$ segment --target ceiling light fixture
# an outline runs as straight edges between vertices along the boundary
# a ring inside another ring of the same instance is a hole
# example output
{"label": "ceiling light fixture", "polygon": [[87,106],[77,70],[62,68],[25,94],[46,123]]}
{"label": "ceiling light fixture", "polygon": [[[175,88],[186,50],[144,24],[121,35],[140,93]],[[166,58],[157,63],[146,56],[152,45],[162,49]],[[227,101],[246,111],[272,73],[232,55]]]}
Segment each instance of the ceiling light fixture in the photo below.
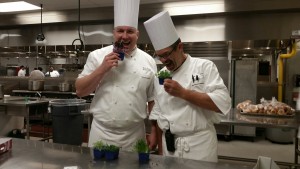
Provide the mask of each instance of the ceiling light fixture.
{"label": "ceiling light fixture", "polygon": [[172,16],[185,15],[204,14],[211,13],[217,13],[224,12],[225,10],[224,0],[206,0],[208,1],[202,0],[204,1],[188,1],[174,2],[170,2],[163,4],[163,8],[166,10],[168,10],[170,15]]}
{"label": "ceiling light fixture", "polygon": [[41,8],[37,6],[23,1],[18,1],[16,2],[10,2],[0,3],[0,12],[15,12],[20,11],[37,10]]}
{"label": "ceiling light fixture", "polygon": [[43,3],[42,5],[41,3],[41,19],[40,28],[41,30],[39,31],[41,31],[37,36],[36,40],[39,41],[44,41],[45,39],[45,37],[43,33],[42,19],[43,14],[42,16]]}
{"label": "ceiling light fixture", "polygon": [[[78,0],[78,36],[79,36],[78,38],[73,40],[72,45],[74,48],[77,55],[78,53],[78,52],[82,51],[84,46],[84,44],[81,38],[80,31],[80,15],[81,17],[80,13],[81,5],[80,0]],[[80,45],[75,45],[75,41],[76,42],[79,41]]]}

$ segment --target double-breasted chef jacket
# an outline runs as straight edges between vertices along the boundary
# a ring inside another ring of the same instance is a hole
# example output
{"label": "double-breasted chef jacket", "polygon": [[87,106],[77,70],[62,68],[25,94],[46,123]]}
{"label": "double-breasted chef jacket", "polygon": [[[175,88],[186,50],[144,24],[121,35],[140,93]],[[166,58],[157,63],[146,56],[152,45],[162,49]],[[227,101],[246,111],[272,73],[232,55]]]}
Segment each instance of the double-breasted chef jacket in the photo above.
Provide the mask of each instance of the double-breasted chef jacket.
{"label": "double-breasted chef jacket", "polygon": [[[124,150],[132,151],[132,146],[137,140],[141,138],[145,139],[145,130],[144,119],[147,118],[147,102],[154,100],[154,80],[157,70],[155,61],[152,57],[140,49],[136,48],[133,52],[122,61],[118,61],[118,66],[111,69],[102,80],[96,90],[94,97],[90,106],[90,111],[94,117],[92,122],[88,145],[92,147],[94,142],[101,140],[108,144],[113,144],[119,146]],[[89,54],[87,61],[82,72],[78,78],[80,78],[91,73],[102,63],[105,56],[113,51],[113,46],[111,45],[94,51]]]}
{"label": "double-breasted chef jacket", "polygon": [[[211,161],[216,162],[217,160],[217,141],[216,132],[213,124],[219,122],[219,117],[216,112],[201,108],[180,98],[169,95],[164,89],[162,84],[160,86],[157,80],[155,86],[156,94],[154,107],[150,115],[150,119],[157,120],[159,127],[164,131],[170,129],[171,133],[175,134],[175,145],[176,149],[174,153],[167,151],[163,133],[163,154],[167,155],[199,160]],[[187,58],[180,68],[174,72],[172,72],[172,80],[176,81],[185,88],[199,92],[207,93],[212,100],[223,114],[227,114],[230,110],[231,106],[231,99],[229,95],[228,90],[219,74],[217,68],[213,62],[205,59],[193,58],[188,54]],[[162,69],[165,70],[166,66]]]}

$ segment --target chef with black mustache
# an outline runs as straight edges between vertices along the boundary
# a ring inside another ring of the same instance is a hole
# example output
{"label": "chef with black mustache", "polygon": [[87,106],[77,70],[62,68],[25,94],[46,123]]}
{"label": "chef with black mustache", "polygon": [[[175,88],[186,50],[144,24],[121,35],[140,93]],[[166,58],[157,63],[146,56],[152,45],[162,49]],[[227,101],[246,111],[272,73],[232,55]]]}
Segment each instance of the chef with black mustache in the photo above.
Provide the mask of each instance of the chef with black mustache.
{"label": "chef with black mustache", "polygon": [[159,152],[164,155],[190,159],[217,162],[217,138],[216,131],[213,124],[219,122],[218,113],[223,114],[227,114],[231,108],[231,99],[228,90],[219,74],[217,67],[213,62],[205,59],[195,58],[184,52],[183,45],[177,33],[170,16],[166,10],[152,17],[144,23],[146,30],[155,49],[156,56],[164,65],[163,70],[171,71],[172,79],[165,79],[163,85],[159,85],[158,79],[156,80],[155,87],[156,95],[155,100],[155,104],[150,115],[150,120],[156,120],[159,127],[163,133],[157,134],[159,141],[159,147],[162,147]]}

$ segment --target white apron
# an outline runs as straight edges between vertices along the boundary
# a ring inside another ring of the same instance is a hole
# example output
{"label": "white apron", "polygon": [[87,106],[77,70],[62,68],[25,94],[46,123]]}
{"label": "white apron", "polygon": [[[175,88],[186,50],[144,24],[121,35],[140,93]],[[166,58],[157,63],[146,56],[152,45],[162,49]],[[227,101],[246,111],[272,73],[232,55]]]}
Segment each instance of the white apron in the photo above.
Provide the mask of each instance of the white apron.
{"label": "white apron", "polygon": [[130,127],[126,128],[110,128],[102,126],[99,122],[94,119],[92,123],[91,128],[89,139],[89,147],[93,147],[93,143],[97,141],[102,140],[104,143],[111,144],[121,147],[122,150],[127,151],[132,151],[133,145],[138,139],[145,139],[145,128],[144,121],[141,122],[135,126]]}
{"label": "white apron", "polygon": [[218,162],[217,149],[217,138],[215,128],[210,126],[205,129],[198,132],[192,135],[186,136],[176,136],[175,134],[175,149],[176,149],[174,153],[170,152],[166,149],[166,144],[165,140],[164,133],[163,134],[162,142],[163,146],[163,154],[167,156],[175,156],[180,158],[184,158],[198,160],[214,162]]}
{"label": "white apron", "polygon": [[[156,81],[155,86],[157,96],[155,98],[155,104],[151,112],[149,119],[156,120],[159,127],[165,132],[168,128],[175,136],[175,145],[176,151],[173,153],[168,152],[166,149],[165,139],[163,137],[163,153],[167,156],[174,156],[183,158],[208,161],[217,162],[217,138],[215,129],[213,124],[219,122],[219,118],[215,112],[197,106],[187,101],[177,97],[171,96],[165,91],[162,85],[160,85]],[[202,93],[207,93],[223,114],[227,114],[231,108],[231,99],[227,89],[219,75],[217,68],[213,62],[209,60],[194,58],[188,55],[186,60],[179,69],[172,73],[172,79],[176,81],[185,88]],[[162,70],[166,70],[165,66]]]}
{"label": "white apron", "polygon": [[[155,77],[156,69],[155,61],[151,56],[139,49],[135,49],[131,56],[127,56],[124,60],[118,62],[118,67],[115,67],[110,70],[101,81],[95,92],[95,95],[90,106],[90,111],[93,115],[93,120],[90,133],[88,146],[93,147],[94,142],[101,140],[105,143],[115,145],[120,147],[124,150],[132,151],[132,145],[139,139],[145,139],[146,135],[145,130],[144,120],[147,116],[147,107],[146,103],[153,100],[154,96],[153,82]],[[80,78],[90,74],[102,63],[105,56],[113,50],[113,46],[111,45],[94,51],[89,54],[87,61],[82,72],[79,76]]]}

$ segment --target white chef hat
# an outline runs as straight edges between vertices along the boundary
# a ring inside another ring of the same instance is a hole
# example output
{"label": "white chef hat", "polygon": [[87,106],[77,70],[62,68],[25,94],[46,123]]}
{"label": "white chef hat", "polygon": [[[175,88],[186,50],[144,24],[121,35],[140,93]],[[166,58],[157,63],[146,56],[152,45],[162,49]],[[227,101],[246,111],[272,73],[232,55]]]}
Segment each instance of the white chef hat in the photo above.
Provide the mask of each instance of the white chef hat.
{"label": "white chef hat", "polygon": [[114,0],[114,27],[121,26],[129,26],[133,27],[137,29],[138,28],[138,24],[139,6],[140,0]]}
{"label": "white chef hat", "polygon": [[153,45],[155,50],[160,50],[168,47],[175,43],[179,38],[174,25],[168,11],[164,11],[157,14],[148,20],[144,22],[144,25],[148,34]]}

